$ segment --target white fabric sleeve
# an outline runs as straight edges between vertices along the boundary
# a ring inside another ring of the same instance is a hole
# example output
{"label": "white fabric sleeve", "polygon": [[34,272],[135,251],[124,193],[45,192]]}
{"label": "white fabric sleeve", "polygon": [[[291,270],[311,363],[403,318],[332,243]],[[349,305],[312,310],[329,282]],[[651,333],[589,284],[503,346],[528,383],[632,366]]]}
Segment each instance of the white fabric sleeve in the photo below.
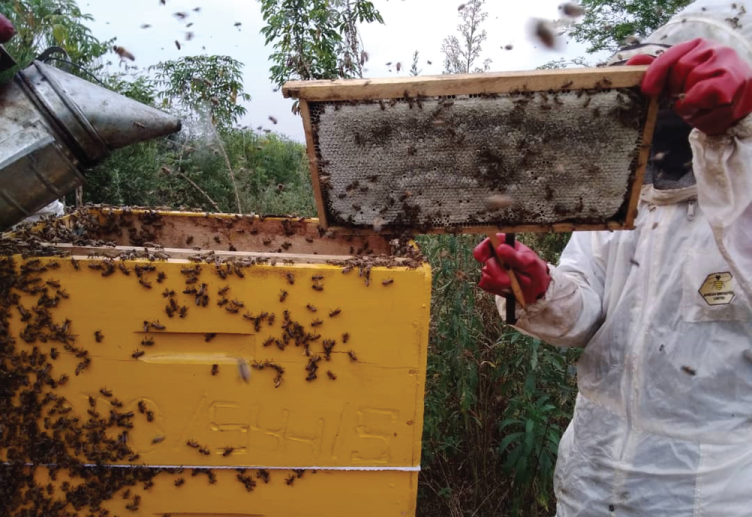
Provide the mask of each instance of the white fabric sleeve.
{"label": "white fabric sleeve", "polygon": [[[552,345],[563,347],[584,347],[597,329],[602,319],[602,298],[604,290],[605,272],[605,258],[601,232],[575,232],[563,252],[558,267],[549,266],[551,281],[544,298],[525,308],[516,307],[517,322],[515,328],[526,334],[536,337]],[[500,313],[504,318],[506,305],[505,298],[497,296],[495,300]]]}
{"label": "white fabric sleeve", "polygon": [[726,261],[738,285],[742,289],[748,300],[752,300],[752,115],[748,115],[726,133],[718,136],[709,136],[695,129],[690,136],[690,141],[694,155],[693,166],[698,188],[698,203],[710,225],[720,252]]}

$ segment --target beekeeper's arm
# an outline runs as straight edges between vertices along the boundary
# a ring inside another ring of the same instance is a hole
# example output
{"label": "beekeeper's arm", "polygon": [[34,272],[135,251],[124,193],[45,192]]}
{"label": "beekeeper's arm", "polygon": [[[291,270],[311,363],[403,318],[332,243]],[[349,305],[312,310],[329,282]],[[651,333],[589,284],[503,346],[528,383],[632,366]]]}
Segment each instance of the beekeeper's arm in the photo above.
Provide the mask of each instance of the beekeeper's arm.
{"label": "beekeeper's arm", "polygon": [[672,47],[650,64],[642,85],[643,92],[648,95],[668,95],[679,98],[673,109],[695,128],[690,137],[693,154],[693,166],[698,188],[698,202],[712,229],[718,246],[739,286],[744,292],[748,300],[752,300],[752,114],[752,69],[733,49],[702,39],[696,39]]}
{"label": "beekeeper's arm", "polygon": [[[602,300],[605,276],[605,246],[601,232],[581,232],[573,234],[561,257],[559,266],[549,265],[524,244],[516,242],[514,248],[502,243],[496,250],[502,261],[514,270],[523,292],[528,307],[524,310],[518,307],[516,328],[556,346],[585,346],[602,321]],[[491,255],[490,242],[487,238],[475,248],[474,257],[483,264],[479,287],[497,296],[496,300],[500,313],[504,314],[504,295],[511,291],[511,283],[508,274]],[[504,242],[504,234],[498,234],[500,241]]]}

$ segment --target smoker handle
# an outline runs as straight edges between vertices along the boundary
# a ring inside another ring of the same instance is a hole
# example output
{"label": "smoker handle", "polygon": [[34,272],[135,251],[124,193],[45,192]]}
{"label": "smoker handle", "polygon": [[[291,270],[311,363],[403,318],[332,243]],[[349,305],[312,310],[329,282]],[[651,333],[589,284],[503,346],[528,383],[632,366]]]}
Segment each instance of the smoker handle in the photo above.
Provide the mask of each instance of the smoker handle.
{"label": "smoker handle", "polygon": [[[519,303],[521,307],[526,308],[526,304],[523,293],[516,275],[512,269],[500,259],[495,249],[501,244],[495,233],[488,234],[493,255],[505,270],[510,278],[513,293],[506,295],[506,322],[511,325],[516,324],[516,303]],[[505,233],[505,244],[515,247],[515,233]]]}

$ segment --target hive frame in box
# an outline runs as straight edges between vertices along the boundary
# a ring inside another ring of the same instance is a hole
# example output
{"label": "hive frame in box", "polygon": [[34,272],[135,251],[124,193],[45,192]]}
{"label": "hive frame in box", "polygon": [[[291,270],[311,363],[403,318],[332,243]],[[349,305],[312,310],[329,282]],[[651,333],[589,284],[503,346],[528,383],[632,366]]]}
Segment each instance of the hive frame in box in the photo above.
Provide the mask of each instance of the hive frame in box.
{"label": "hive frame in box", "polygon": [[[311,103],[354,101],[377,101],[381,99],[414,98],[437,98],[462,95],[485,95],[544,92],[551,93],[578,91],[598,91],[638,87],[647,68],[635,67],[595,68],[566,70],[540,70],[529,72],[515,72],[450,75],[368,80],[298,81],[287,82],[282,91],[285,97],[297,98],[303,120],[317,208],[321,225],[342,232],[354,230],[352,226],[335,224],[328,218],[321,177],[311,112]],[[513,224],[462,226],[450,228],[436,226],[420,229],[420,233],[488,233],[498,231],[513,232],[564,232],[578,230],[625,230],[634,228],[638,202],[658,108],[657,98],[652,98],[648,102],[634,170],[625,201],[625,210],[620,219],[594,223],[569,221],[541,224]],[[366,228],[359,225],[362,232]]]}

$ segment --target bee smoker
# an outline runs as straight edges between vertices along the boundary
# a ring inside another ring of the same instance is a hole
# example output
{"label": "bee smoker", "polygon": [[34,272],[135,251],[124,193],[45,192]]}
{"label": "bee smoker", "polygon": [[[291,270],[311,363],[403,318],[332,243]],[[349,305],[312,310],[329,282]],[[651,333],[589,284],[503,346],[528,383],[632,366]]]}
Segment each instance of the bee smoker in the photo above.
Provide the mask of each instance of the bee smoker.
{"label": "bee smoker", "polygon": [[[182,126],[179,119],[37,60],[24,70],[20,71],[8,82],[0,86],[0,230],[5,230],[83,184],[85,171],[100,162],[116,149],[178,132]],[[9,70],[17,64],[1,45],[0,48],[0,72]]]}

